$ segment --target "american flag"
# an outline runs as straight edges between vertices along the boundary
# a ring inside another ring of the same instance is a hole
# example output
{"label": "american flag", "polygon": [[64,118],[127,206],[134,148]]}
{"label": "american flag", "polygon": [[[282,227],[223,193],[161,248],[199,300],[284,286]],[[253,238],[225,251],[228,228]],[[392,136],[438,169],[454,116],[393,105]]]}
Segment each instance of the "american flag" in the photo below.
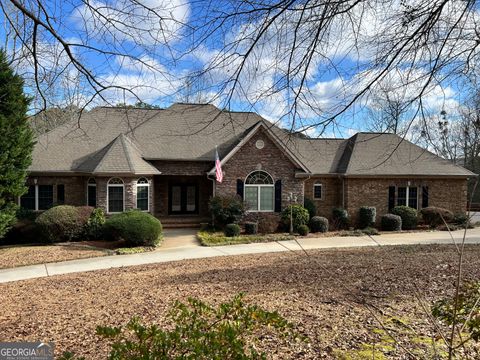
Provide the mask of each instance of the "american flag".
{"label": "american flag", "polygon": [[218,153],[217,148],[215,150],[215,159],[216,177],[216,181],[220,183],[223,181],[223,173],[222,169],[221,164]]}

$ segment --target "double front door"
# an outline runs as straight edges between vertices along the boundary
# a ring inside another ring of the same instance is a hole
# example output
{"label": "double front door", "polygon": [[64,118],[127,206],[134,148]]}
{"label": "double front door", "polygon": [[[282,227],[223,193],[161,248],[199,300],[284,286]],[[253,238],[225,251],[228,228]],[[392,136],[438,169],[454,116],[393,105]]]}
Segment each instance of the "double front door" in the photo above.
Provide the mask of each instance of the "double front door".
{"label": "double front door", "polygon": [[194,184],[169,184],[169,214],[194,214],[198,213],[198,185]]}

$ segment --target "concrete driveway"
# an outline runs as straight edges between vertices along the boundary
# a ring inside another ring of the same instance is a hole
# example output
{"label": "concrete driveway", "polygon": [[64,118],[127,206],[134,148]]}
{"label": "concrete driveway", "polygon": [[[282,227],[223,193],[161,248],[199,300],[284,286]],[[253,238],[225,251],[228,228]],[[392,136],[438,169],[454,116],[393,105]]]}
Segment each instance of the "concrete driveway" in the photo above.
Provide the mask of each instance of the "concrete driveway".
{"label": "concrete driveway", "polygon": [[[286,252],[291,251],[300,252],[318,249],[376,246],[428,244],[448,244],[461,243],[464,235],[464,230],[453,231],[451,235],[447,232],[442,231],[384,234],[376,236],[346,237],[308,237],[285,241],[209,247],[198,246],[194,234],[195,230],[167,230],[164,246],[157,251],[136,254],[109,256],[27,266],[0,270],[0,283],[63,274],[122,267],[176,261],[187,259],[205,258],[231,255],[254,254],[274,252]],[[465,242],[469,244],[480,244],[480,228],[467,230]]]}

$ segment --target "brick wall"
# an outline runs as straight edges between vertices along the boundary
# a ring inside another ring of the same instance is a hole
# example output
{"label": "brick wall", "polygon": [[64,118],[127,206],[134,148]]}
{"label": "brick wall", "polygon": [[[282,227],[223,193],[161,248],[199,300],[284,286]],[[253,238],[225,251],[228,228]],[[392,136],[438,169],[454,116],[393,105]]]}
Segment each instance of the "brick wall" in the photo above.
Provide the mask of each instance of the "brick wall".
{"label": "brick wall", "polygon": [[206,176],[205,174],[213,168],[214,164],[213,158],[212,161],[208,162],[182,161],[162,161],[156,160],[150,161],[163,175],[196,176]]}
{"label": "brick wall", "polygon": [[[342,183],[341,179],[330,177],[315,177],[309,179],[305,181],[305,197],[311,199],[315,203],[317,210],[317,215],[326,217],[330,218],[333,208],[342,206]],[[314,184],[322,184],[322,199],[318,200],[314,198],[313,190]]]}
{"label": "brick wall", "polygon": [[[223,166],[224,178],[222,183],[216,185],[216,195],[233,195],[237,193],[237,179],[245,180],[248,174],[256,170],[264,170],[272,176],[274,181],[281,179],[282,183],[282,207],[288,206],[288,197],[290,192],[297,196],[299,202],[303,202],[303,179],[299,179],[295,178],[296,167],[290,160],[264,132],[263,130],[259,130],[231,159]],[[264,148],[258,149],[255,144],[257,140],[264,140]]]}
{"label": "brick wall", "polygon": [[35,178],[38,185],[53,185],[53,201],[55,205],[57,202],[57,185],[63,184],[65,187],[65,204],[77,206],[81,206],[86,204],[86,195],[85,190],[86,178],[79,176],[32,176],[27,179],[26,184],[29,185],[34,185]]}
{"label": "brick wall", "polygon": [[418,186],[418,204],[420,209],[422,205],[422,193],[421,188],[428,185],[429,191],[429,206],[434,206],[446,208],[456,213],[465,211],[467,202],[467,181],[464,179],[367,179],[357,179],[347,178],[345,181],[345,206],[351,217],[352,221],[356,221],[358,210],[361,206],[376,206],[378,218],[384,214],[388,213],[388,190],[389,186],[407,186],[409,180],[411,186]]}

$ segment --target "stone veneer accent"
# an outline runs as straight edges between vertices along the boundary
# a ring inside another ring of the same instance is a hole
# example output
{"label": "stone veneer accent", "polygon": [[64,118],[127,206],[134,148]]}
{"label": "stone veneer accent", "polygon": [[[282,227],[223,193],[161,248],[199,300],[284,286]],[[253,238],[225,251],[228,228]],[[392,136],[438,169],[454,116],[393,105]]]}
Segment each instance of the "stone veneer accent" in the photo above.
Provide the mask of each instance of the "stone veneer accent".
{"label": "stone veneer accent", "polygon": [[[237,179],[244,180],[252,171],[259,170],[265,171],[271,175],[274,181],[281,179],[282,183],[282,208],[289,204],[288,196],[290,192],[297,196],[299,203],[303,203],[304,189],[303,185],[304,179],[295,178],[296,166],[279,148],[270,138],[262,128],[256,133],[223,165],[224,177],[222,184],[216,184],[216,195],[232,195],[237,193]],[[261,149],[258,149],[255,144],[257,140],[263,140],[265,146]]]}

